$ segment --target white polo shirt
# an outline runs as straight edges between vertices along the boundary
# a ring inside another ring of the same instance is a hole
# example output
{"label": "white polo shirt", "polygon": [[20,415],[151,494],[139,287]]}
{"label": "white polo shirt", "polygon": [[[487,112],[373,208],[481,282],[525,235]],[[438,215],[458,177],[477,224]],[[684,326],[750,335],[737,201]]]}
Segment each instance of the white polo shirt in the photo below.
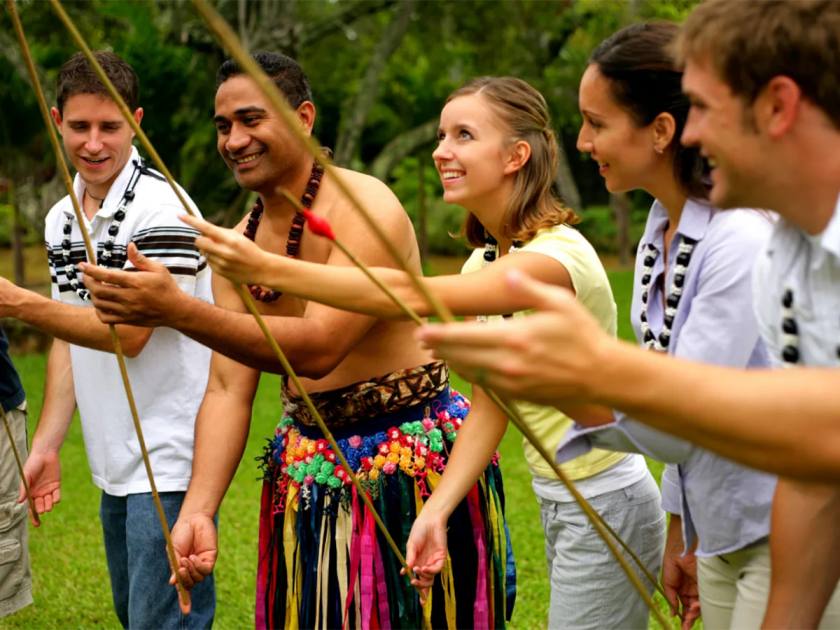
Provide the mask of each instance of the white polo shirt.
{"label": "white polo shirt", "polygon": [[[155,328],[139,357],[125,359],[157,487],[161,491],[184,491],[189,483],[193,453],[195,416],[204,394],[209,370],[210,350],[173,329]],[[115,355],[71,344],[70,348],[76,400],[80,415],[87,454],[94,483],[111,495],[120,496],[151,491],[148,482]],[[157,173],[141,175],[135,187],[135,198],[126,207],[125,216],[114,239],[113,254],[116,265],[129,270],[133,266],[126,259],[127,244],[133,241],[144,255],[167,265],[182,291],[212,303],[210,269],[193,244],[196,233],[177,218],[185,211],[167,182]],[[69,304],[91,308],[91,303],[80,298],[68,281],[62,249],[63,231],[68,218],[72,218],[70,258],[74,266],[86,259],[82,235],[68,195],[51,208],[45,220],[45,238],[51,273],[53,298]],[[140,156],[134,147],[130,159],[111,187],[100,209],[91,221],[84,219],[100,260],[116,212]],[[84,183],[77,174],[73,185],[77,199],[83,199]]]}
{"label": "white polo shirt", "polygon": [[786,342],[782,327],[783,313],[782,298],[788,288],[793,294],[792,308],[798,331],[799,365],[840,367],[840,197],[833,216],[821,234],[811,236],[782,220],[777,222],[765,251],[758,259],[753,283],[755,308],[761,334],[775,362],[781,363],[781,353]]}

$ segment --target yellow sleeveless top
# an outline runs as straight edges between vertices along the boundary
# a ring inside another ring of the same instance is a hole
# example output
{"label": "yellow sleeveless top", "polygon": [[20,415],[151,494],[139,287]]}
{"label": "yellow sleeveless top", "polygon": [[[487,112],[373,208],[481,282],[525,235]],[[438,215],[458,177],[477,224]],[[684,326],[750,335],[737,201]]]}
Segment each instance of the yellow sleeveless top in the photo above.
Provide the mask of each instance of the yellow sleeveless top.
{"label": "yellow sleeveless top", "polygon": [[[545,255],[560,262],[569,273],[579,302],[585,306],[596,319],[605,331],[614,336],[616,332],[616,307],[607,275],[593,247],[577,230],[564,224],[542,230],[529,242],[520,248],[511,248],[510,255],[514,255],[518,252],[531,252]],[[572,420],[556,408],[522,401],[517,401],[515,406],[549,453],[554,453],[565,433],[572,425]],[[561,465],[561,469],[573,480],[588,478],[609,468],[623,459],[628,454],[594,449],[588,453]],[[523,438],[524,453],[532,475],[555,480],[556,475],[531,444]],[[476,249],[462,267],[462,273],[474,272],[482,268],[483,262],[483,249]],[[526,316],[527,311],[514,313],[514,317]],[[489,319],[500,319],[502,316],[493,316]]]}

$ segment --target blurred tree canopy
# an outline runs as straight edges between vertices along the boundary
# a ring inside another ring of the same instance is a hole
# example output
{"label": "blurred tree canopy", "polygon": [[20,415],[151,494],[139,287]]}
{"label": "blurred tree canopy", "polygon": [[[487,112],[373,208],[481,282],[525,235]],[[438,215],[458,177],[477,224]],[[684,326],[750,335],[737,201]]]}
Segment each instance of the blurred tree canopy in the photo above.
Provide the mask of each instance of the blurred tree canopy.
{"label": "blurred tree canopy", "polygon": [[[556,182],[567,200],[574,206],[604,206],[609,202],[596,168],[574,148],[578,128],[577,85],[591,50],[599,41],[628,22],[646,19],[680,20],[697,0],[436,0],[216,0],[215,5],[251,50],[278,50],[297,58],[309,76],[318,109],[317,136],[324,145],[334,147],[339,163],[374,174],[391,184],[412,216],[427,212],[430,249],[437,252],[457,251],[461,246],[446,235],[458,229],[463,211],[444,205],[430,158],[440,109],[447,95],[475,75],[516,75],[533,84],[547,97],[565,156]],[[188,1],[178,0],[73,0],[64,5],[94,49],[111,49],[132,64],[140,77],[144,128],[171,170],[209,218],[229,224],[245,211],[246,200],[216,152],[212,118],[215,70],[226,57]],[[38,241],[45,211],[64,194],[56,175],[54,161],[8,17],[4,12],[0,21],[0,191],[15,190],[15,201]],[[49,99],[53,99],[58,68],[76,49],[46,2],[22,0],[17,4]]]}

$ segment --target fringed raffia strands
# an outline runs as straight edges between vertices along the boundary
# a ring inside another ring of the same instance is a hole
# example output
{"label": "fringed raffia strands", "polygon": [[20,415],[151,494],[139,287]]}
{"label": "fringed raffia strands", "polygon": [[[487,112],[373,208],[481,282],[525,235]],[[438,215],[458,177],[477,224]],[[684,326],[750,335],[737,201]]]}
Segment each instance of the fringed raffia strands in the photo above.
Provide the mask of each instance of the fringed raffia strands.
{"label": "fringed raffia strands", "polygon": [[[345,511],[339,508],[337,513],[336,524],[336,574],[340,601],[344,604],[347,600],[348,594],[348,565],[351,551],[352,533],[352,516]],[[346,617],[342,626],[346,628]]]}
{"label": "fringed raffia strands", "polygon": [[355,487],[351,491],[351,509],[352,529],[350,551],[350,570],[348,598],[345,602],[344,619],[343,627],[348,627],[348,621],[351,607],[354,607],[355,628],[361,628],[360,586],[358,578],[362,553],[361,543],[362,539],[362,530],[361,513],[358,508],[359,504]]}
{"label": "fringed raffia strands", "polygon": [[[423,606],[422,614],[423,618],[423,627],[427,629],[432,627],[431,622],[432,602],[431,604],[432,595],[432,591],[430,588],[425,603]],[[418,484],[414,484],[414,499],[415,507],[414,514],[419,516],[424,504],[424,500],[419,482]]]}
{"label": "fringed raffia strands", "polygon": [[444,594],[444,607],[448,630],[457,630],[457,619],[456,617],[457,603],[451,557],[447,551],[443,569],[440,575],[441,583]]}
{"label": "fringed raffia strands", "polygon": [[[283,534],[287,584],[286,595],[286,614],[284,624],[284,629],[295,630],[299,627],[298,608],[297,598],[302,584],[300,550],[297,542],[296,529],[298,511],[297,490],[293,485],[288,491],[285,514],[283,523],[284,527]],[[273,598],[277,594],[272,594]]]}
{"label": "fringed raffia strands", "polygon": [[[388,587],[384,564],[381,550],[379,544],[374,544],[374,577],[378,618],[378,622],[377,626],[385,630],[391,630],[390,617],[390,611],[388,599]],[[372,532],[375,537],[377,532],[372,526]]]}
{"label": "fringed raffia strands", "polygon": [[493,547],[489,550],[492,558],[491,567],[488,577],[490,581],[490,610],[493,620],[505,619],[505,594],[507,590],[507,574],[505,567],[507,556],[507,539],[504,528],[504,521],[501,517],[502,512],[500,499],[497,492],[491,475],[479,477],[479,486],[484,502],[485,514],[487,514],[487,532]]}
{"label": "fringed raffia strands", "polygon": [[328,521],[329,513],[325,508],[321,517],[317,564],[318,568],[317,577],[316,598],[315,596],[316,605],[315,628],[326,627],[326,619],[328,614],[326,606],[326,595],[328,591],[329,571],[325,568],[329,566],[329,540],[328,533],[329,525]]}
{"label": "fringed raffia strands", "polygon": [[361,545],[361,554],[362,552],[360,583],[361,590],[362,624],[363,628],[370,628],[373,614],[374,586],[374,568],[373,559],[375,544],[375,533],[372,529],[372,517],[365,511],[363,518]]}
{"label": "fringed raffia strands", "polygon": [[473,531],[474,541],[477,554],[477,573],[476,594],[474,604],[474,627],[479,628],[488,628],[493,627],[488,604],[487,560],[486,555],[487,547],[485,535],[485,526],[480,512],[478,487],[474,486],[467,495],[466,499]]}

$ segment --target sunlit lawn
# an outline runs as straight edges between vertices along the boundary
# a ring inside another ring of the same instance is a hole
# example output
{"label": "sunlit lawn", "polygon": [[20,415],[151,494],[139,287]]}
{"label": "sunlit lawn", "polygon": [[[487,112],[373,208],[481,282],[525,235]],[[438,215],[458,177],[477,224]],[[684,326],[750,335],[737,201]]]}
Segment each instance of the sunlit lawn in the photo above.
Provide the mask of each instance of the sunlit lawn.
{"label": "sunlit lawn", "polygon": [[[120,627],[112,609],[98,514],[99,491],[91,484],[78,421],[74,421],[62,452],[62,500],[52,513],[46,516],[40,529],[31,529],[30,546],[34,573],[35,605],[0,622],[0,628],[61,628]],[[223,504],[220,516],[220,556],[216,572],[218,592],[217,628],[245,628],[252,625],[254,575],[259,497],[258,471],[255,460],[278,417],[278,378],[272,376],[263,378],[255,404],[251,435],[243,460]],[[536,502],[530,487],[530,479],[521,450],[519,435],[511,428],[505,437],[501,450],[508,505],[508,516],[519,573],[519,591],[512,626],[516,628],[537,628],[545,626],[549,588],[546,576],[541,527]],[[27,388],[30,405],[30,432],[39,413],[45,360],[43,355],[27,355],[14,358]],[[619,322],[627,322],[631,271],[611,272],[619,309]],[[620,331],[623,336],[628,336],[629,327],[623,326]]]}

